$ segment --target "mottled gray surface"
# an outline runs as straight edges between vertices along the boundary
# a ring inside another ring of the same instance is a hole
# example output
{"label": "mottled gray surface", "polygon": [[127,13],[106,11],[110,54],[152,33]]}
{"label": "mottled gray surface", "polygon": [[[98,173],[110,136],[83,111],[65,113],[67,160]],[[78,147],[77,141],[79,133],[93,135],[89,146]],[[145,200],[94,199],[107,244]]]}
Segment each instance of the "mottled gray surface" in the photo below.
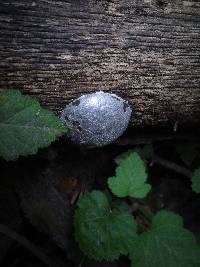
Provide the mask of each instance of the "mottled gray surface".
{"label": "mottled gray surface", "polygon": [[65,108],[62,113],[61,118],[66,121],[70,129],[70,136],[73,141],[80,144],[100,146],[106,145],[116,140],[119,136],[123,134],[127,127],[130,119],[131,113],[131,109],[127,101],[126,101],[114,94],[106,93],[100,91],[95,93],[84,95],[68,104]]}

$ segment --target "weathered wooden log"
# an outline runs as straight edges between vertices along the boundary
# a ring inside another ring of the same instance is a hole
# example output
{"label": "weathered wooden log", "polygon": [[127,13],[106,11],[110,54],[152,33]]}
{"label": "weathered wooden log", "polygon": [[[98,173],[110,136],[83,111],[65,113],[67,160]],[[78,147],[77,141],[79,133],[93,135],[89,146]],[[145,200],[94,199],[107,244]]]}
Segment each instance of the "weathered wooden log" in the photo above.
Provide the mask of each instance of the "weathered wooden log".
{"label": "weathered wooden log", "polygon": [[191,124],[200,123],[200,2],[196,0],[191,1],[177,0],[72,0],[2,0],[0,4],[0,89],[17,88],[21,89],[24,93],[36,96],[44,106],[58,112],[72,99],[85,93],[103,90],[116,93],[130,101],[133,107],[132,125],[139,126],[156,125],[160,126],[164,125],[171,126],[175,124]]}

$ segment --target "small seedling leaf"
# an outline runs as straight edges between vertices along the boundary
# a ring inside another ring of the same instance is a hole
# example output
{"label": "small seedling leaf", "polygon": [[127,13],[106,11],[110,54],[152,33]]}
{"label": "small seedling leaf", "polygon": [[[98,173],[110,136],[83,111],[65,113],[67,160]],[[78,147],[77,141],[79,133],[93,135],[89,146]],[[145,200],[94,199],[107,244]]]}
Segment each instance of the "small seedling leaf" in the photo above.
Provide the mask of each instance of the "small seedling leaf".
{"label": "small seedling leaf", "polygon": [[114,160],[117,165],[119,165],[121,161],[122,160],[124,159],[129,155],[135,152],[137,152],[144,161],[144,163],[147,159],[148,160],[153,157],[153,146],[151,145],[146,145],[142,147],[139,147],[139,146],[133,149],[129,149],[128,151],[122,153],[116,157],[115,158]]}
{"label": "small seedling leaf", "polygon": [[147,182],[146,184],[147,177],[147,173],[146,173],[144,161],[141,158],[138,153],[134,152],[129,154],[124,158],[120,160],[119,165],[116,169],[116,174],[115,176],[108,179],[108,183],[109,187],[113,194],[114,194],[119,197],[124,197],[128,196],[138,198],[143,198],[147,195],[151,188],[151,187]]}

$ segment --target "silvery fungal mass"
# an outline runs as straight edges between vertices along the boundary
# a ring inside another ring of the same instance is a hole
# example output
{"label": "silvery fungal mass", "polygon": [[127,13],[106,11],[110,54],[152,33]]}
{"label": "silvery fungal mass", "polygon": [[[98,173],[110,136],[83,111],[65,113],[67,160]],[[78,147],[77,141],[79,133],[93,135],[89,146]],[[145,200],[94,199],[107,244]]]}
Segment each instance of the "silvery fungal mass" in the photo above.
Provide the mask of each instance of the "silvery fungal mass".
{"label": "silvery fungal mass", "polygon": [[70,136],[72,140],[76,143],[85,145],[98,146],[103,146],[111,143],[116,140],[119,136],[123,134],[127,127],[131,116],[132,111],[127,101],[126,101],[114,94],[110,93],[105,93],[101,91],[85,95],[78,98],[67,105],[63,111],[61,117],[67,124],[70,130]]}

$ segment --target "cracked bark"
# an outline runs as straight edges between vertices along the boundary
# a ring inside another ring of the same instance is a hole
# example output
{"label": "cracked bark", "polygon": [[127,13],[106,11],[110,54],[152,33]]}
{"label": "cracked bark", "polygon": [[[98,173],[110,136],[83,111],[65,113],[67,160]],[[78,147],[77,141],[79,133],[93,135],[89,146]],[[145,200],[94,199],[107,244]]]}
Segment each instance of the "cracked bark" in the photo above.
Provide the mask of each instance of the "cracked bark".
{"label": "cracked bark", "polygon": [[172,127],[175,123],[188,125],[200,123],[200,1],[168,0],[104,0],[100,1],[92,0],[40,0],[36,1],[24,0],[3,0],[0,4],[0,90],[15,88],[21,89],[25,94],[32,95],[39,99],[42,105],[58,113],[62,110],[67,102],[85,93],[103,90],[115,93],[130,101],[133,107],[133,114],[131,124],[137,127],[154,125]]}

